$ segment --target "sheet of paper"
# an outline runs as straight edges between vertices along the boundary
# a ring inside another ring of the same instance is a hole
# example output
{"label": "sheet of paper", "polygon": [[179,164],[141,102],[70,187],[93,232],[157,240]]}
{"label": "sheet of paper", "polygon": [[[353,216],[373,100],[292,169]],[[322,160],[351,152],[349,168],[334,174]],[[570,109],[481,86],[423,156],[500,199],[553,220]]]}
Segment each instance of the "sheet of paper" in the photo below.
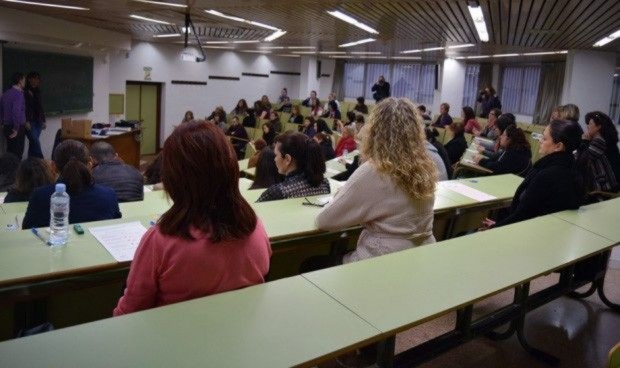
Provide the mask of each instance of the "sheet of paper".
{"label": "sheet of paper", "polygon": [[480,202],[485,201],[496,199],[497,197],[488,194],[458,182],[452,181],[448,181],[441,184],[444,188],[449,189],[457,193]]}
{"label": "sheet of paper", "polygon": [[118,262],[124,262],[133,260],[134,255],[141,239],[147,230],[141,223],[136,221],[134,222],[104,226],[94,227],[88,228],[91,233]]}
{"label": "sheet of paper", "polygon": [[331,175],[332,176],[336,175],[341,173],[342,171],[337,170],[327,167],[326,169],[327,173]]}

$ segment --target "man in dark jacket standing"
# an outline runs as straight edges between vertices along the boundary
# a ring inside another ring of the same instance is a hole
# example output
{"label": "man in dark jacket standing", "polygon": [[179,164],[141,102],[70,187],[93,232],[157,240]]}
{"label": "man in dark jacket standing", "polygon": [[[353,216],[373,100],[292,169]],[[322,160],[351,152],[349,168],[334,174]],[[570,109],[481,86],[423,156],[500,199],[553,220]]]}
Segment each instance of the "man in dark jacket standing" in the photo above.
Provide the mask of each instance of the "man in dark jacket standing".
{"label": "man in dark jacket standing", "polygon": [[144,197],[144,179],[138,170],[132,166],[124,164],[110,144],[102,141],[92,145],[90,152],[94,167],[92,173],[96,184],[98,184],[112,188],[116,192],[119,202],[141,201]]}
{"label": "man in dark jacket standing", "polygon": [[378,80],[378,82],[374,84],[371,90],[373,92],[373,97],[377,103],[384,99],[385,98],[387,98],[391,96],[390,88],[390,84],[389,83],[385,81],[385,79],[383,75],[381,75]]}
{"label": "man in dark jacket standing", "polygon": [[32,157],[43,158],[40,141],[39,138],[42,131],[46,128],[45,121],[46,121],[41,99],[40,82],[40,74],[37,72],[30,72],[26,78],[26,87],[24,93],[25,97],[26,115],[27,126],[26,127],[26,136],[29,142],[28,153],[28,157]]}

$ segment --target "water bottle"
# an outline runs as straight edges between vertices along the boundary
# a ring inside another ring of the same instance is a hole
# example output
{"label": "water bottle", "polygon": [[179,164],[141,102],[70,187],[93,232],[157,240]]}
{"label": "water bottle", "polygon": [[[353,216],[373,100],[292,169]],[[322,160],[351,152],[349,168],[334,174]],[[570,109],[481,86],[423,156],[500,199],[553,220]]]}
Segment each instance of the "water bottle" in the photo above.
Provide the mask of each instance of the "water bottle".
{"label": "water bottle", "polygon": [[344,159],[346,159],[348,155],[349,154],[348,149],[344,149],[343,151],[343,155],[342,155]]}
{"label": "water bottle", "polygon": [[69,236],[69,210],[70,198],[66,190],[65,184],[61,183],[57,183],[55,187],[55,191],[52,195],[50,201],[50,236],[49,241],[51,246],[60,246],[66,244]]}

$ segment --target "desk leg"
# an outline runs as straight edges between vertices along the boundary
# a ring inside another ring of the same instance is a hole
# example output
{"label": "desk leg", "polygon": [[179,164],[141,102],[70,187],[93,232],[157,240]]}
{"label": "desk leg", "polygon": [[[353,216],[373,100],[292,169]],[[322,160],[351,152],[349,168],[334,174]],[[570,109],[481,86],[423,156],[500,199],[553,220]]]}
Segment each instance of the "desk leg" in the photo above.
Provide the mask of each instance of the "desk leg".
{"label": "desk leg", "polygon": [[[611,252],[610,251],[594,256],[584,262],[591,262],[590,263],[589,267],[596,267],[595,271],[591,277],[591,287],[586,292],[582,293],[574,291],[569,294],[570,297],[577,298],[585,298],[590,296],[597,292],[600,299],[606,306],[615,311],[620,311],[620,305],[613,302],[608,299],[605,293],[604,288],[606,273]],[[581,263],[583,266],[584,264],[588,267],[586,263]],[[589,273],[587,269],[583,272]]]}
{"label": "desk leg", "polygon": [[378,343],[377,362],[378,367],[385,368],[390,368],[394,367],[395,342],[395,336],[392,336]]}
{"label": "desk leg", "polygon": [[[511,320],[511,321],[507,330],[503,332],[490,331],[486,335],[486,337],[494,341],[498,341],[505,340],[511,337],[515,334],[516,330],[516,324],[517,324],[515,320]],[[513,302],[514,305],[518,305],[521,301],[522,286],[520,285],[515,287],[514,291]]]}

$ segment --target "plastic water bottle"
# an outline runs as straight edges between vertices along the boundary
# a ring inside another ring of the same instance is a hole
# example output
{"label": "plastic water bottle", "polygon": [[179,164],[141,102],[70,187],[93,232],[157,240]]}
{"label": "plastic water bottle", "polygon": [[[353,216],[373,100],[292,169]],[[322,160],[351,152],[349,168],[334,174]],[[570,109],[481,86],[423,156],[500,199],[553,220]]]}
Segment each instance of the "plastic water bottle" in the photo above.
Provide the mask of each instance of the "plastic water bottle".
{"label": "plastic water bottle", "polygon": [[348,149],[344,149],[343,152],[343,156],[342,154],[343,158],[344,158],[346,159],[348,155],[349,154]]}
{"label": "plastic water bottle", "polygon": [[70,198],[66,190],[66,186],[62,182],[55,185],[55,191],[52,195],[50,201],[50,236],[49,241],[51,246],[60,246],[66,244],[69,236],[69,210]]}

